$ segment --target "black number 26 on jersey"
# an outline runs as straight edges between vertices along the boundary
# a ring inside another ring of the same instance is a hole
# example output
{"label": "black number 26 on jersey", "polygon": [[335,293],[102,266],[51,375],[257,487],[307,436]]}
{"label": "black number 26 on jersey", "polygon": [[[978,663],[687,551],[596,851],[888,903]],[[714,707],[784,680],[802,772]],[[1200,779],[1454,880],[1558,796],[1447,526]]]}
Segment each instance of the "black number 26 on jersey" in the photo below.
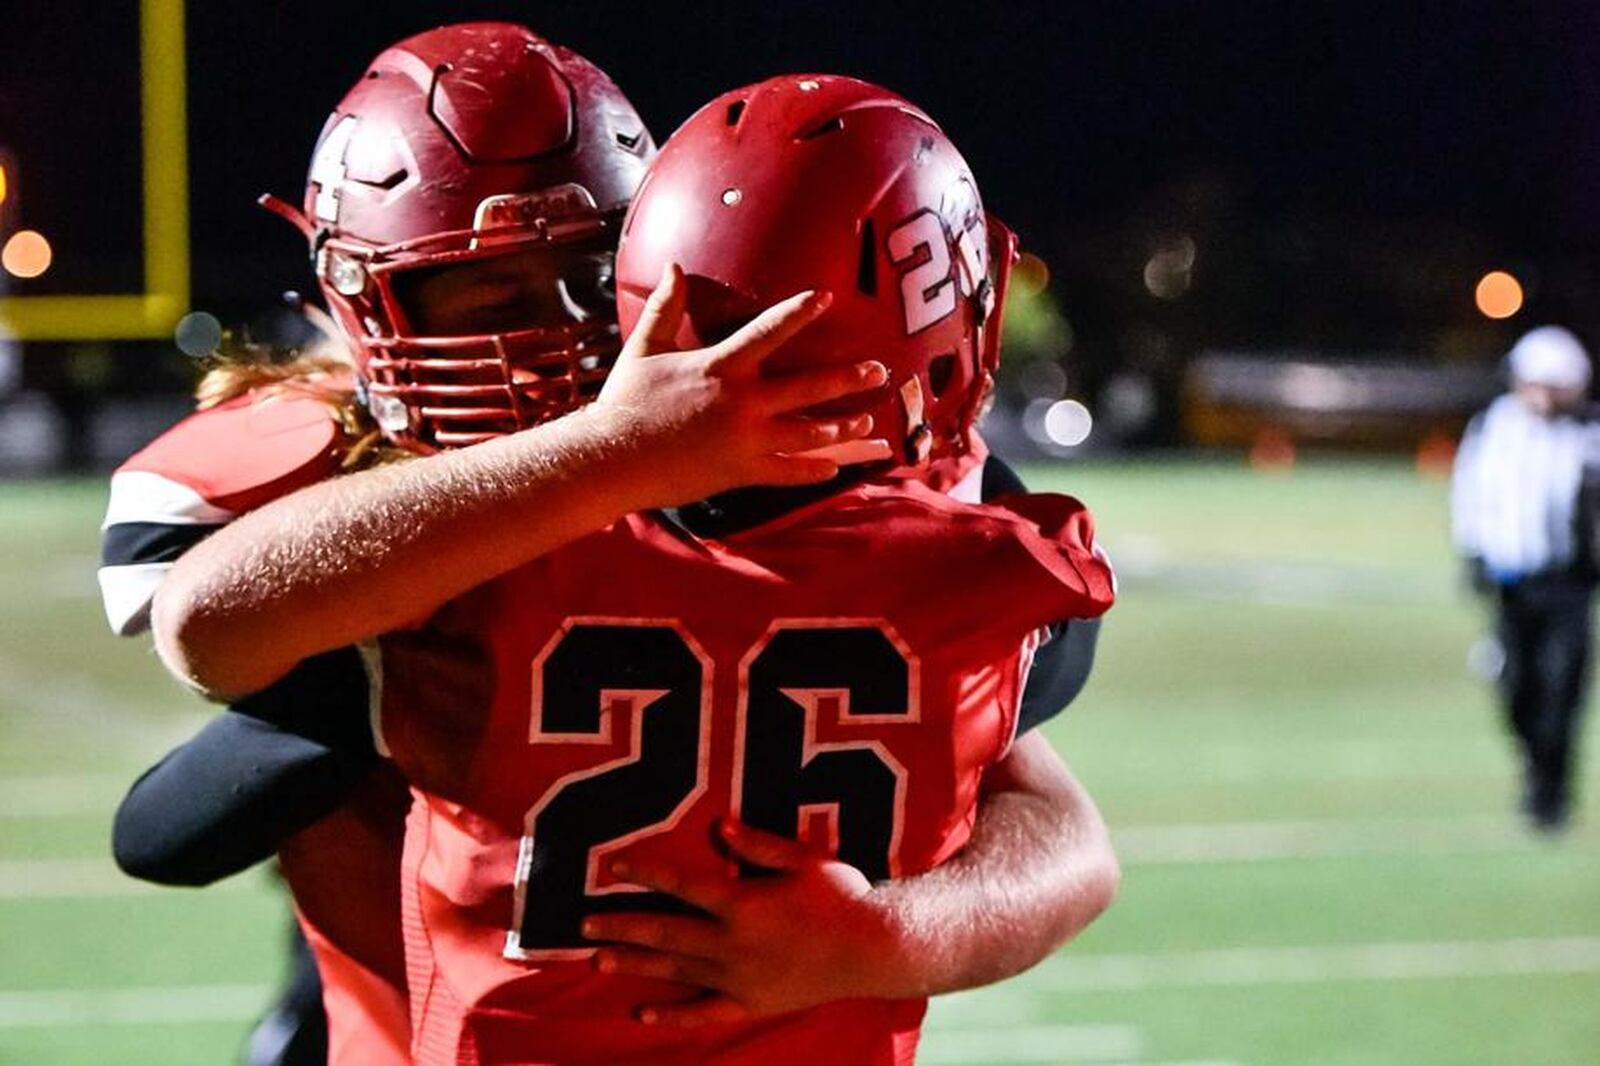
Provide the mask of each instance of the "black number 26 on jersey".
{"label": "black number 26 on jersey", "polygon": [[[529,811],[517,871],[515,924],[507,941],[507,956],[535,960],[581,956],[593,947],[578,933],[583,916],[601,911],[682,909],[672,898],[623,886],[598,886],[598,856],[640,837],[669,829],[708,788],[713,664],[689,633],[673,622],[575,620],[535,664],[532,743],[614,743],[609,706],[622,699],[632,703],[632,736],[621,758],[559,779]],[[794,837],[806,816],[827,816],[842,858],[875,880],[891,875],[904,786],[902,769],[886,751],[871,743],[819,741],[817,726],[825,702],[835,702],[841,722],[912,722],[916,716],[916,676],[910,655],[885,622],[849,620],[778,622],[743,658],[735,754],[734,794],[720,802],[755,827]]]}

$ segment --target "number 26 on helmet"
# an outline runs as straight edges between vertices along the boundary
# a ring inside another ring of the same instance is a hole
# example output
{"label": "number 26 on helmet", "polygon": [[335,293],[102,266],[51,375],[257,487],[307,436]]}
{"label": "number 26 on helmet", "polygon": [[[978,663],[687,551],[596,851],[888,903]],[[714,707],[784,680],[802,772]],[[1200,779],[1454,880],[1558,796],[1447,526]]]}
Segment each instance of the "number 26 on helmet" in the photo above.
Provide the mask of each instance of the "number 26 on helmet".
{"label": "number 26 on helmet", "polygon": [[716,341],[774,302],[805,289],[829,290],[834,298],[828,312],[771,358],[768,371],[877,359],[889,368],[889,382],[864,405],[909,466],[966,452],[998,360],[1001,310],[1016,243],[1011,231],[985,213],[967,164],[937,124],[918,107],[885,89],[853,78],[790,74],[722,95],[698,111],[669,139],[648,171],[627,216],[617,260],[618,313],[624,336],[632,328],[667,262],[678,262],[689,279],[688,309],[681,343],[696,346]]}

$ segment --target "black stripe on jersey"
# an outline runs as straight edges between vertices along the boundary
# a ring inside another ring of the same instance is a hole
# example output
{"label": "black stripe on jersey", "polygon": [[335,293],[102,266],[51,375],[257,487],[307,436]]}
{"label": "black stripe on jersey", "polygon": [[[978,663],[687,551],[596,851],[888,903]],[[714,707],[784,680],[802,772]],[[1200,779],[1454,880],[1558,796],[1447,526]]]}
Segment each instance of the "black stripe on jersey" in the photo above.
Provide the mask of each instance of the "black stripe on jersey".
{"label": "black stripe on jersey", "polygon": [[190,548],[221,527],[221,524],[174,524],[147,522],[127,522],[111,525],[104,530],[102,538],[102,566],[113,566],[174,561]]}

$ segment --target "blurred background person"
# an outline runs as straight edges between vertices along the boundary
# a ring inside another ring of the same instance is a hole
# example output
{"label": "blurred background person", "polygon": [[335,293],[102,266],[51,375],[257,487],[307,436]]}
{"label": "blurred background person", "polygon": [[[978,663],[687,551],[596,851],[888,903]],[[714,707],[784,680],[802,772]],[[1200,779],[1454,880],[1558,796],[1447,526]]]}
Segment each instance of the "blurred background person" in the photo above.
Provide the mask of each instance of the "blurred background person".
{"label": "blurred background person", "polygon": [[1512,386],[1469,425],[1456,460],[1452,490],[1452,525],[1455,544],[1467,562],[1474,585],[1489,596],[1497,612],[1497,638],[1501,649],[1499,682],[1504,710],[1524,761],[1522,808],[1535,828],[1556,832],[1567,826],[1572,796],[1572,772],[1579,718],[1586,699],[1592,638],[1592,607],[1597,575],[1593,507],[1600,452],[1600,419],[1587,396],[1592,374],[1590,358],[1577,338],[1563,327],[1543,326],[1524,334],[1506,358]]}

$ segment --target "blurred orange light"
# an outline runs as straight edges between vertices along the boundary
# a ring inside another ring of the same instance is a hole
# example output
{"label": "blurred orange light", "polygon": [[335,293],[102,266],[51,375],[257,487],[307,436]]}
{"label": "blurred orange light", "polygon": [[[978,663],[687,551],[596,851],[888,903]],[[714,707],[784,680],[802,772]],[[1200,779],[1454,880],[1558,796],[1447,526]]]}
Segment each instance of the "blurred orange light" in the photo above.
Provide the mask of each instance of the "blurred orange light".
{"label": "blurred orange light", "polygon": [[1419,473],[1426,477],[1446,480],[1451,475],[1457,449],[1455,439],[1447,433],[1434,432],[1423,438],[1418,446],[1416,454],[1416,465]]}
{"label": "blurred orange light", "polygon": [[1298,453],[1293,439],[1284,429],[1266,425],[1257,431],[1247,455],[1250,466],[1260,472],[1281,473],[1293,470]]}
{"label": "blurred orange light", "polygon": [[1504,319],[1515,315],[1523,305],[1524,296],[1522,286],[1514,276],[1504,271],[1493,271],[1484,275],[1478,282],[1475,292],[1476,306],[1481,313],[1492,319]]}
{"label": "blurred orange light", "polygon": [[8,194],[8,189],[7,172],[4,165],[0,163],[0,204],[4,203]]}
{"label": "blurred orange light", "polygon": [[1025,251],[1012,268],[1011,282],[1024,294],[1034,295],[1043,291],[1049,283],[1049,267],[1039,256]]}
{"label": "blurred orange light", "polygon": [[24,279],[38,277],[47,271],[51,265],[53,253],[50,244],[42,234],[32,230],[21,230],[11,236],[0,251],[0,265],[13,276]]}

